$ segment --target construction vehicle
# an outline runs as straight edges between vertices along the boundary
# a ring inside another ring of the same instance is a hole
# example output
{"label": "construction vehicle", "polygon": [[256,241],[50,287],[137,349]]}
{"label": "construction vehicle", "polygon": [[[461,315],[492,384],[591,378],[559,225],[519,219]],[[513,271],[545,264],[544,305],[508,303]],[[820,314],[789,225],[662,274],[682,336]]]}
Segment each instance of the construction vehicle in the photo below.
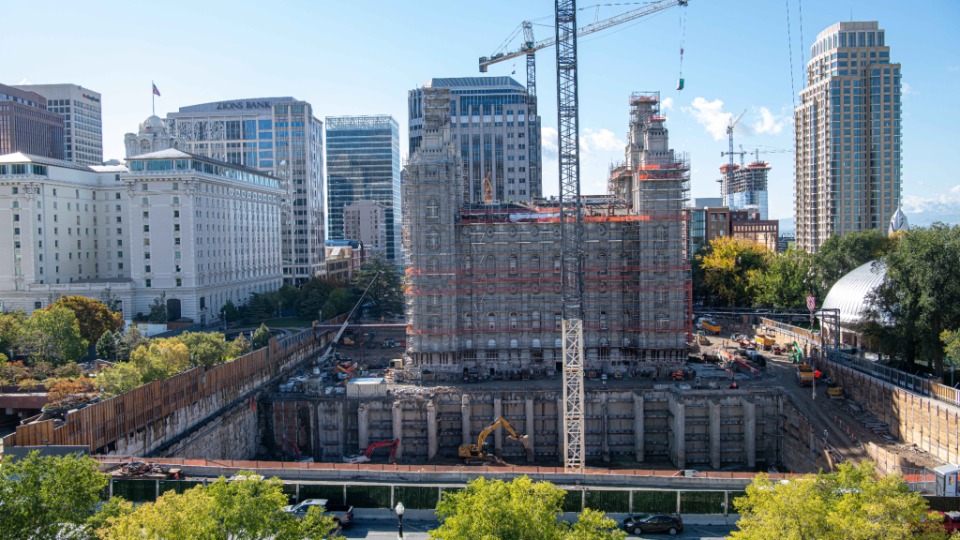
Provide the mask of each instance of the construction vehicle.
{"label": "construction vehicle", "polygon": [[371,461],[371,457],[374,451],[380,448],[390,447],[390,451],[388,461],[392,464],[395,460],[395,454],[399,443],[399,439],[388,440],[375,442],[369,445],[363,453],[350,456],[346,456],[342,459],[345,463],[356,464],[366,463]]}
{"label": "construction vehicle", "polygon": [[707,319],[700,319],[699,324],[702,329],[710,332],[714,335],[719,335],[722,330],[722,327],[714,321]]}
{"label": "construction vehicle", "polygon": [[768,351],[772,348],[775,343],[775,338],[762,334],[756,334],[754,341],[758,347]]}
{"label": "construction vehicle", "polygon": [[814,379],[814,368],[809,364],[802,362],[797,365],[797,381],[800,386],[812,386]]}
{"label": "construction vehicle", "polygon": [[830,398],[835,399],[841,399],[844,397],[844,393],[842,387],[838,384],[834,382],[830,382],[827,387],[827,394]]}
{"label": "construction vehicle", "polygon": [[790,359],[793,363],[798,364],[803,363],[803,356],[802,347],[795,340],[792,344],[792,349],[789,354]]}
{"label": "construction vehicle", "polygon": [[707,346],[711,345],[709,340],[705,335],[705,334],[703,330],[699,330],[697,333],[697,343],[701,346]]}
{"label": "construction vehicle", "polygon": [[529,442],[528,435],[520,435],[505,418],[501,416],[488,426],[481,431],[476,444],[465,444],[460,446],[458,452],[459,457],[465,459],[467,464],[473,464],[485,462],[496,458],[493,454],[486,452],[484,448],[485,441],[489,435],[502,426],[508,433],[508,438],[514,440],[518,441],[523,444],[524,448],[529,450]]}

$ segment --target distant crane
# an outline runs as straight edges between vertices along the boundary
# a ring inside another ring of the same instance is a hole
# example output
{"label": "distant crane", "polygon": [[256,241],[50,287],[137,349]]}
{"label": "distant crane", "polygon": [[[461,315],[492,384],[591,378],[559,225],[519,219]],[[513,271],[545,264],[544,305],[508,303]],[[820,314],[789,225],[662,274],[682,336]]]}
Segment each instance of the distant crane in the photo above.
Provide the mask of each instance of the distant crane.
{"label": "distant crane", "polygon": [[745,108],[744,111],[735,119],[731,118],[726,129],[726,131],[728,138],[729,148],[727,152],[721,152],[721,157],[729,155],[729,164],[732,168],[734,165],[734,155],[739,153],[742,161],[744,153],[741,146],[741,152],[735,152],[734,149],[733,134],[735,126],[739,123],[747,111]]}
{"label": "distant crane", "polygon": [[[523,21],[521,25],[523,33],[523,43],[519,49],[508,52],[498,51],[488,57],[484,56],[479,59],[479,68],[481,73],[486,73],[490,65],[526,55],[527,73],[527,87],[528,95],[536,96],[536,78],[535,53],[542,49],[551,47],[557,44],[556,35],[535,43],[532,25],[531,21]],[[643,5],[636,9],[602,20],[586,25],[575,30],[578,36],[583,36],[597,32],[647,16],[654,14],[675,6],[687,7],[689,0],[662,0]]]}

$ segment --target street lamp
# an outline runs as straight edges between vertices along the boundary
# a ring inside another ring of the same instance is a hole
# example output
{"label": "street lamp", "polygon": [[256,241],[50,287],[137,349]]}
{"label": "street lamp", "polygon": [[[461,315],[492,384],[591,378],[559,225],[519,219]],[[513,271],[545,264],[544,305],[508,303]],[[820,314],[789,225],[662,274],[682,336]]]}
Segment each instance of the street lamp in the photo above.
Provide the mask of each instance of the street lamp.
{"label": "street lamp", "polygon": [[398,502],[395,508],[396,513],[398,517],[398,539],[403,540],[403,523],[402,525],[403,514],[405,509],[402,502]]}

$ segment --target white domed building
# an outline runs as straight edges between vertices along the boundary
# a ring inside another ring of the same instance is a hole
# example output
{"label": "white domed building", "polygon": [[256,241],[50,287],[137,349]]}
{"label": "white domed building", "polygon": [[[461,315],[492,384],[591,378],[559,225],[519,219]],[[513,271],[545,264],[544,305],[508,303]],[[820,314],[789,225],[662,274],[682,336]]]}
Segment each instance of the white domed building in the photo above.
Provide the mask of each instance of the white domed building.
{"label": "white domed building", "polygon": [[180,145],[180,139],[172,135],[163,120],[156,115],[152,115],[139,125],[138,134],[127,133],[124,138],[127,159],[139,155],[170,149],[178,149]]}
{"label": "white domed building", "polygon": [[[871,348],[862,335],[862,326],[871,310],[870,295],[884,280],[886,275],[886,265],[883,260],[875,260],[863,264],[842,277],[831,287],[820,309],[824,311],[835,310],[839,311],[840,341],[841,347]],[[824,338],[831,342],[834,338],[832,322],[829,315],[824,322]]]}

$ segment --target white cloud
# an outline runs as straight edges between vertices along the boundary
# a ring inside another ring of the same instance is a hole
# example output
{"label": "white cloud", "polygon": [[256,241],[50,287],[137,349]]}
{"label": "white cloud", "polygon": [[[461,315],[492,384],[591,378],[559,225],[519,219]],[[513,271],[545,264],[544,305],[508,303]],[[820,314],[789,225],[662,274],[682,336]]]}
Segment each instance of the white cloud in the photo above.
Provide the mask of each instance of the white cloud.
{"label": "white cloud", "polygon": [[674,105],[674,101],[673,98],[668,97],[668,98],[663,99],[661,103],[661,111],[665,111],[673,109]]}
{"label": "white cloud", "polygon": [[541,134],[542,147],[544,154],[547,154],[555,156],[558,151],[558,133],[556,128],[548,127],[542,127]]}
{"label": "white cloud", "polygon": [[611,130],[604,128],[597,130],[589,128],[585,128],[580,139],[580,149],[582,153],[603,152],[621,149],[625,146],[625,142],[619,140]]}
{"label": "white cloud", "polygon": [[909,219],[910,214],[933,213],[941,213],[960,212],[960,185],[952,187],[947,193],[930,196],[915,196],[907,195],[902,198],[902,207]]}
{"label": "white cloud", "polygon": [[770,110],[765,107],[759,107],[760,119],[753,123],[752,128],[753,134],[780,134],[785,124],[783,117],[774,115]]}
{"label": "white cloud", "polygon": [[915,95],[919,93],[907,82],[902,82],[901,87],[902,95],[904,96],[911,95]]}
{"label": "white cloud", "polygon": [[689,108],[684,108],[685,112],[690,112],[699,124],[703,126],[710,135],[716,140],[722,140],[726,134],[726,128],[733,116],[731,113],[723,111],[723,101],[719,99],[708,101],[704,98],[700,97],[696,97]]}

